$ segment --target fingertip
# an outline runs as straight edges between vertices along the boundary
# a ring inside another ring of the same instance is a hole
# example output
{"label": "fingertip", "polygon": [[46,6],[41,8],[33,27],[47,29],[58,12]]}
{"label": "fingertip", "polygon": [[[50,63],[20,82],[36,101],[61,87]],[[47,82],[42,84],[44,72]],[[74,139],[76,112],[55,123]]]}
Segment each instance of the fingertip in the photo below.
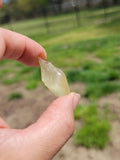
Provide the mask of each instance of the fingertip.
{"label": "fingertip", "polygon": [[[40,44],[29,38],[23,35],[4,29],[0,28],[0,44],[1,42],[3,43],[0,47],[0,60],[1,58],[1,57],[5,59],[12,59],[17,60],[22,63],[29,66],[36,67],[34,66],[39,66],[38,60],[38,56],[39,56],[43,59],[46,59],[47,57],[46,51],[45,50]],[[1,3],[3,2],[0,0],[0,4]],[[10,37],[12,38],[9,38]]]}
{"label": "fingertip", "polygon": [[74,110],[75,110],[80,100],[80,94],[73,92],[72,92],[69,94],[72,98],[72,105]]}
{"label": "fingertip", "polygon": [[0,9],[2,6],[3,1],[1,0],[0,1]]}
{"label": "fingertip", "polygon": [[67,110],[68,112],[68,110],[73,112],[76,108],[79,102],[80,98],[80,94],[74,93],[76,92],[71,92],[71,93],[65,96],[60,97],[58,98],[54,101],[53,102],[51,105],[54,109],[55,110],[61,110],[59,111],[63,110],[61,111],[65,110],[63,111]]}
{"label": "fingertip", "polygon": [[30,40],[27,36],[26,39],[26,43],[23,55],[21,56],[23,57],[19,57],[21,58],[17,60],[29,66],[35,67],[39,66],[38,57],[42,58],[42,59],[46,60],[47,56],[47,54],[45,50],[40,44],[36,42],[31,39]]}
{"label": "fingertip", "polygon": [[44,60],[48,59],[47,58],[47,53],[45,49],[41,46],[41,51],[38,56],[37,59],[37,66],[41,65],[39,63],[39,58],[40,58]]}
{"label": "fingertip", "polygon": [[47,54],[46,50],[42,47],[42,51],[40,55],[41,58],[45,60],[47,59]]}

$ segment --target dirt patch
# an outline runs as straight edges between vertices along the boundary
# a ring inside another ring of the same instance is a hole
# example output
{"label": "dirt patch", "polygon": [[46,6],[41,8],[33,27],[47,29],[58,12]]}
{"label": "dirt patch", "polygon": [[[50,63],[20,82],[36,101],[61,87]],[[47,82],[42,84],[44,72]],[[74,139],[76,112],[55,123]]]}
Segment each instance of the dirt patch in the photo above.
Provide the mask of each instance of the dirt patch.
{"label": "dirt patch", "polygon": [[81,96],[80,103],[78,104],[84,105],[88,105],[89,104],[89,100],[83,96],[85,94],[86,86],[84,83],[78,82],[79,83],[75,83],[70,86],[71,91],[79,93]]}
{"label": "dirt patch", "polygon": [[102,60],[100,58],[93,56],[95,55],[91,55],[87,57],[86,60],[90,60],[98,63],[102,63]]}
{"label": "dirt patch", "polygon": [[107,107],[108,106],[110,108],[111,112],[116,114],[119,119],[120,117],[120,93],[113,93],[113,94],[100,98],[99,103],[98,101],[99,106],[104,107],[102,106]]}
{"label": "dirt patch", "polygon": [[[39,86],[37,89],[29,91],[25,89],[25,83],[19,83],[21,84],[16,84],[9,86],[5,86],[1,85],[0,88],[0,96],[1,94],[0,101],[0,112],[5,121],[13,128],[24,128],[36,121],[44,111],[47,107],[55,98],[55,96],[50,92],[46,89],[40,85]],[[8,100],[9,95],[15,92],[19,92],[23,94],[23,98],[21,99],[15,99],[11,101]]]}

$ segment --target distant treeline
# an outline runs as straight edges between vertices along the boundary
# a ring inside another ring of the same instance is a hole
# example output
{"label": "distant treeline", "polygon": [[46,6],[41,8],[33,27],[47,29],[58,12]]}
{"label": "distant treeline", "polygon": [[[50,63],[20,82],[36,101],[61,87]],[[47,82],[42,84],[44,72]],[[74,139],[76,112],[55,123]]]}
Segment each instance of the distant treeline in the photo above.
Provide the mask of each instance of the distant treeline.
{"label": "distant treeline", "polygon": [[116,5],[120,4],[120,0],[33,0],[8,0],[8,2],[4,4],[1,10],[0,11],[0,23],[7,23],[14,20],[24,19],[28,18],[44,16],[45,17],[49,15],[56,14],[54,15],[59,14],[67,12],[75,11],[86,8],[100,7],[104,7],[104,8],[110,5]]}

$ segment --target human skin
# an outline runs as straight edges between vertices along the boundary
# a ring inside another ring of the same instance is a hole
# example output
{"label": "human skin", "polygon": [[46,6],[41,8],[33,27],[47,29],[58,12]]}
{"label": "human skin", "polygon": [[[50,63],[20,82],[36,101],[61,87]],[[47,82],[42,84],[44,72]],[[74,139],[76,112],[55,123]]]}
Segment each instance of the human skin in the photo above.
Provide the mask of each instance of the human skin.
{"label": "human skin", "polygon": [[[79,101],[79,95],[75,93],[70,93],[69,95],[56,99],[47,109],[38,120],[38,121],[33,124],[25,129],[18,129],[20,130],[10,128],[2,118],[0,118],[0,160],[51,160],[72,135],[74,130],[74,111]],[[37,43],[30,39],[25,36],[21,35],[17,33],[0,28],[0,60],[5,59],[11,59],[19,61],[24,64],[30,66],[34,67],[39,65],[37,59],[38,56],[46,60],[46,53],[43,47]],[[2,1],[0,0],[0,6],[2,5]]]}
{"label": "human skin", "polygon": [[0,1],[0,8],[2,5],[3,1],[1,0]]}

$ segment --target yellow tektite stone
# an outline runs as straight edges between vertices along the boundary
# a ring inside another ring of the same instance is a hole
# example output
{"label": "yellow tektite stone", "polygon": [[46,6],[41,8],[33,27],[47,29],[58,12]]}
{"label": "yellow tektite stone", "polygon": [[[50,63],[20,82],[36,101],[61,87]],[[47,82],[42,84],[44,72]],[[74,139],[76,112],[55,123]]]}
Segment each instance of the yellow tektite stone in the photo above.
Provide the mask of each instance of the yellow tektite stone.
{"label": "yellow tektite stone", "polygon": [[41,68],[41,74],[42,80],[46,86],[47,87],[57,96],[63,96],[69,94],[70,92],[69,86],[65,75],[63,71],[58,68],[57,68],[51,63],[44,60],[40,58],[39,57],[39,61]]}

